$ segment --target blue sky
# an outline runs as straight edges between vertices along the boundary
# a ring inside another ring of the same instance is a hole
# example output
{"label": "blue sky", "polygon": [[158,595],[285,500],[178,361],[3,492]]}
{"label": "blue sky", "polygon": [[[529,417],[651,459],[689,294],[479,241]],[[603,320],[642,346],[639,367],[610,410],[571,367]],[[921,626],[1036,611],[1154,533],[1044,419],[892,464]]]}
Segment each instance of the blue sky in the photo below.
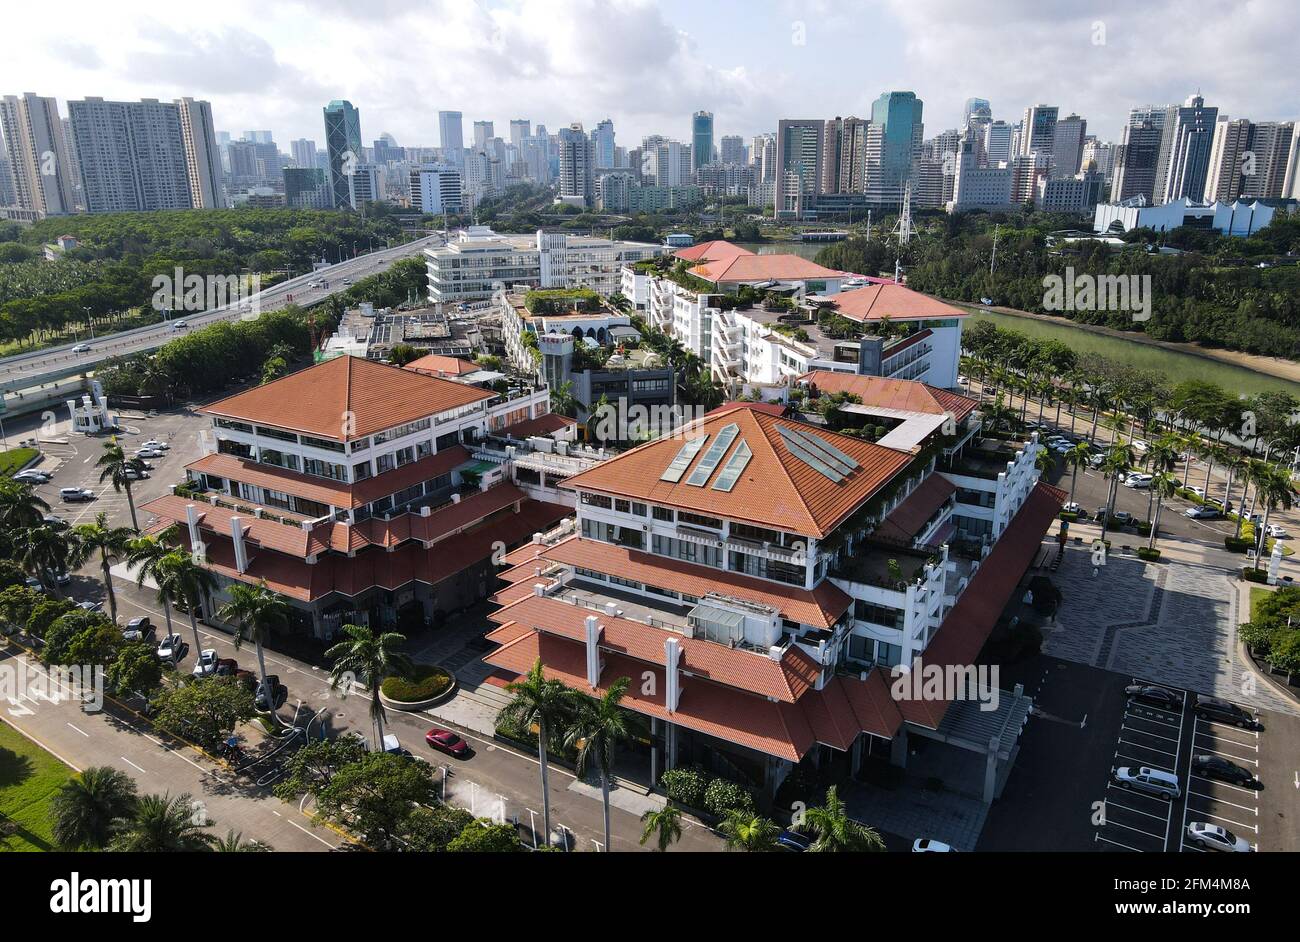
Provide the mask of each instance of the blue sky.
{"label": "blue sky", "polygon": [[272,129],[278,141],[323,137],[320,107],[331,98],[346,97],[360,108],[365,141],[389,131],[400,143],[436,145],[439,109],[462,110],[468,139],[473,119],[491,119],[506,137],[510,118],[525,117],[554,129],[577,120],[589,128],[605,116],[614,120],[619,143],[631,146],[652,131],[687,139],[691,111],[714,110],[716,134],[774,131],[778,118],[868,114],[871,101],[886,89],[913,89],[925,102],[926,136],[957,124],[965,97],[990,98],[996,117],[1014,121],[1028,104],[1046,102],[1088,118],[1090,133],[1116,140],[1130,106],[1179,101],[1198,89],[1225,113],[1259,120],[1300,118],[1294,62],[1295,0],[1143,0],[1003,0],[749,0],[223,0],[218,4],[173,0],[67,0],[56,15],[29,4],[6,11],[7,22],[24,42],[8,45],[0,70],[0,94],[32,91],[60,98],[207,98],[220,130]]}

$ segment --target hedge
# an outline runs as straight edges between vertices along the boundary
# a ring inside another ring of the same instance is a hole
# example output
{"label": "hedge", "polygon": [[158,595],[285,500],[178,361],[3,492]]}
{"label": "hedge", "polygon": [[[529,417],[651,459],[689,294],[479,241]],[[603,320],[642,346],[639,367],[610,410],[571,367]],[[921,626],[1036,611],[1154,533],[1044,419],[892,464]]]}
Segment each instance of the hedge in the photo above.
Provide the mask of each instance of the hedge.
{"label": "hedge", "polygon": [[1158,561],[1161,556],[1160,550],[1147,547],[1139,547],[1136,554],[1138,558],[1147,561]]}
{"label": "hedge", "polygon": [[393,676],[386,678],[381,686],[382,694],[391,700],[403,703],[413,703],[430,699],[442,693],[450,687],[452,679],[449,673],[443,669],[433,665],[416,664],[412,672],[412,676],[408,678]]}
{"label": "hedge", "polygon": [[752,794],[742,786],[722,778],[715,778],[708,785],[704,792],[703,800],[705,809],[718,817],[724,817],[732,810],[754,812],[754,803]]}
{"label": "hedge", "polygon": [[1236,553],[1245,553],[1251,544],[1248,540],[1227,536],[1224,540],[1225,547],[1228,551]]}
{"label": "hedge", "polygon": [[697,808],[702,808],[707,781],[703,773],[697,770],[681,768],[668,770],[661,776],[661,784],[670,799],[685,805]]}
{"label": "hedge", "polygon": [[1241,569],[1242,578],[1246,581],[1254,583],[1266,583],[1268,575],[1267,570],[1261,569],[1258,570],[1253,567],[1248,566]]}

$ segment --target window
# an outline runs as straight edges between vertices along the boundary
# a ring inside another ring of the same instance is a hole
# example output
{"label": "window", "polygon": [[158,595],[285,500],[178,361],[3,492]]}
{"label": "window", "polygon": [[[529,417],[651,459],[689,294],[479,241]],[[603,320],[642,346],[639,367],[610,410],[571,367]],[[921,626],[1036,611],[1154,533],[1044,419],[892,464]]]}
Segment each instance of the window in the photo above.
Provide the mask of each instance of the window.
{"label": "window", "polygon": [[312,475],[340,481],[347,481],[347,468],[343,465],[305,457],[303,461],[303,470],[307,473]]}
{"label": "window", "polygon": [[430,456],[433,452],[432,442],[426,439],[416,443],[415,447],[417,460]]}
{"label": "window", "polygon": [[630,501],[623,499],[614,499],[614,510],[620,513],[629,514],[631,506]]}
{"label": "window", "polygon": [[662,521],[673,522],[675,517],[674,510],[671,508],[656,506],[653,509],[653,519]]}
{"label": "window", "polygon": [[870,622],[875,624],[900,630],[904,627],[905,616],[903,611],[895,608],[873,604],[857,599],[854,606],[854,617],[859,620]]}
{"label": "window", "polygon": [[723,523],[720,519],[708,516],[683,511],[678,513],[678,522],[685,524],[720,530],[722,529]]}
{"label": "window", "polygon": [[645,504],[641,503],[633,502],[631,506],[631,513],[636,516],[645,517],[647,513],[647,508]]}
{"label": "window", "polygon": [[396,463],[399,467],[412,462],[416,459],[413,446],[408,446],[397,450],[395,454]]}
{"label": "window", "polygon": [[231,429],[247,433],[253,433],[253,426],[247,423],[217,417],[214,421],[214,425],[219,428]]}
{"label": "window", "polygon": [[259,449],[258,461],[260,463],[297,471],[299,467],[299,459],[297,455],[289,454],[273,449],[263,447]]}
{"label": "window", "polygon": [[607,509],[611,509],[613,505],[612,499],[608,496],[586,492],[581,492],[581,500],[584,505],[593,506]]}
{"label": "window", "polygon": [[321,449],[342,453],[346,450],[343,443],[303,435],[301,438],[301,444]]}
{"label": "window", "polygon": [[729,531],[731,536],[758,542],[779,543],[781,534],[775,530],[739,523],[731,523]]}
{"label": "window", "polygon": [[251,459],[252,455],[252,446],[236,441],[225,439],[218,440],[218,453],[233,455],[247,459]]}
{"label": "window", "polygon": [[289,494],[269,489],[263,488],[263,503],[275,507],[286,510],[292,510]]}
{"label": "window", "polygon": [[353,466],[353,481],[362,481],[372,477],[372,471],[370,462],[361,462]]}
{"label": "window", "polygon": [[378,455],[375,462],[377,473],[382,473],[391,470],[395,467],[393,454],[389,453]]}
{"label": "window", "polygon": [[438,436],[435,441],[435,450],[439,452],[457,445],[459,441],[458,433],[454,431]]}
{"label": "window", "polygon": [[297,443],[298,437],[296,434],[266,427],[261,426],[257,426],[256,431],[259,436],[268,438]]}

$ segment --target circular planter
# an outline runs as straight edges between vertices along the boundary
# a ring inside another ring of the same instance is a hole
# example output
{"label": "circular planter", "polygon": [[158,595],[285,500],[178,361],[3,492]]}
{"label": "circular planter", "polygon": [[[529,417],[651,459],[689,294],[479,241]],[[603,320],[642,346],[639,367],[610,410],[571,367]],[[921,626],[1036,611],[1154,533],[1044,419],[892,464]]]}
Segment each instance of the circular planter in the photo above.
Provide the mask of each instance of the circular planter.
{"label": "circular planter", "polygon": [[386,707],[401,711],[418,712],[440,704],[452,698],[458,692],[458,681],[454,674],[449,673],[451,678],[451,682],[448,688],[431,698],[419,701],[411,702],[393,700],[382,693],[382,688],[379,692],[380,701]]}

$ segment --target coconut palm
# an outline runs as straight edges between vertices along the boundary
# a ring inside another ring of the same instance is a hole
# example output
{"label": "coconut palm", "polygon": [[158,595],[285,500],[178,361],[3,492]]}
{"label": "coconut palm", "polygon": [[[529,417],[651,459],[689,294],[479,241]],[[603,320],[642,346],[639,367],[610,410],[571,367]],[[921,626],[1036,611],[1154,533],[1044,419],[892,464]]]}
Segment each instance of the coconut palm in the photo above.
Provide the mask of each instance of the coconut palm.
{"label": "coconut palm", "polygon": [[15,542],[15,561],[25,572],[39,580],[42,586],[51,591],[55,585],[53,575],[68,569],[72,543],[66,530],[50,525],[39,525],[20,531]]}
{"label": "coconut palm", "polygon": [[214,836],[203,830],[211,825],[202,810],[194,805],[189,794],[173,796],[165,795],[145,795],[137,800],[131,816],[120,821],[108,846],[111,851],[156,853],[210,851],[216,842]]}
{"label": "coconut palm", "polygon": [[187,610],[197,652],[202,649],[197,625],[199,613],[217,587],[217,581],[212,572],[196,561],[192,555],[177,548],[168,553],[162,560],[155,574],[161,596],[165,592],[175,601],[183,602]]}
{"label": "coconut palm", "polygon": [[238,853],[259,852],[273,852],[273,846],[257,840],[243,841],[242,833],[231,830],[227,831],[226,836],[215,843],[212,848],[216,852]]}
{"label": "coconut palm", "polygon": [[615,753],[618,746],[632,737],[635,727],[630,713],[620,705],[630,685],[630,677],[621,677],[610,683],[604,694],[597,698],[586,697],[579,700],[575,713],[565,735],[566,747],[576,748],[576,770],[581,777],[593,761],[600,773],[604,816],[605,851],[610,852],[611,830],[610,823],[610,783],[612,778]]}
{"label": "coconut palm", "polygon": [[574,710],[574,693],[557,680],[545,679],[540,657],[524,678],[507,685],[506,689],[514,698],[502,711],[505,718],[521,729],[527,730],[534,726],[538,728],[538,735],[544,827],[547,842],[551,834],[549,791],[548,747],[554,737],[558,737],[566,726]]}
{"label": "coconut palm", "polygon": [[255,586],[238,583],[231,585],[228,591],[229,600],[217,613],[218,618],[235,626],[234,647],[238,650],[246,636],[253,639],[263,690],[270,691],[263,647],[270,630],[287,624],[289,606],[283,597],[270,591],[264,580]]}
{"label": "coconut palm", "polygon": [[723,835],[725,844],[728,850],[739,850],[747,852],[771,852],[780,849],[777,840],[782,829],[774,822],[749,811],[732,809],[718,825],[718,831]]}
{"label": "coconut palm", "polygon": [[1167,472],[1161,472],[1154,475],[1150,484],[1150,491],[1155,497],[1155,514],[1152,523],[1148,545],[1148,549],[1155,549],[1158,537],[1159,521],[1162,508],[1165,499],[1175,494],[1178,489],[1178,482],[1175,476]]}
{"label": "coconut palm", "polygon": [[379,695],[383,681],[390,676],[409,676],[413,667],[410,657],[400,650],[407,640],[405,636],[394,632],[375,633],[370,627],[345,624],[340,629],[346,639],[328,649],[324,655],[334,662],[331,672],[331,688],[336,689],[342,684],[349,684],[354,680],[362,680],[371,699],[370,714],[375,733],[375,751],[382,751],[383,727],[386,713]]}
{"label": "coconut palm", "polygon": [[1105,540],[1113,514],[1120,477],[1133,466],[1133,449],[1126,443],[1116,439],[1108,448],[1100,469],[1109,482],[1109,486],[1105,517],[1103,521],[1100,539]]}
{"label": "coconut palm", "polygon": [[163,609],[168,635],[173,634],[172,608],[173,596],[163,588],[162,573],[164,561],[172,551],[166,540],[175,536],[175,528],[170,528],[156,537],[150,536],[139,537],[130,541],[127,551],[128,565],[136,568],[137,584],[142,587],[147,579],[152,580],[158,588],[157,597]]}
{"label": "coconut palm", "polygon": [[1071,468],[1070,502],[1073,503],[1079,468],[1087,465],[1091,457],[1093,447],[1087,442],[1079,442],[1068,450],[1063,456],[1066,466]]}
{"label": "coconut palm", "polygon": [[657,850],[665,853],[668,846],[680,839],[682,834],[682,810],[670,802],[662,808],[648,810],[641,817],[643,831],[639,842],[643,847],[653,835],[655,839]]}
{"label": "coconut palm", "polygon": [[107,766],[89,767],[62,785],[50,802],[52,834],[56,843],[64,850],[102,850],[110,841],[115,823],[132,815],[137,798],[135,782],[123,771]]}
{"label": "coconut palm", "polygon": [[1096,382],[1089,388],[1088,399],[1092,406],[1094,414],[1089,438],[1095,440],[1100,414],[1109,409],[1113,402],[1110,387],[1102,382]]}
{"label": "coconut palm", "polygon": [[[1153,477],[1168,474],[1175,468],[1177,460],[1176,444],[1167,437],[1162,437],[1153,443],[1145,456],[1146,466]],[[1148,498],[1148,507],[1146,519],[1151,521],[1152,502],[1155,497],[1155,489],[1150,488]]]}
{"label": "coconut palm", "polygon": [[885,850],[884,841],[874,829],[849,817],[844,803],[838,796],[836,786],[830,786],[823,806],[810,808],[805,813],[805,826],[813,833],[814,839],[809,850],[815,852],[877,852]]}
{"label": "coconut palm", "polygon": [[1035,467],[1043,477],[1047,477],[1056,466],[1056,458],[1052,450],[1040,444],[1035,455]]}
{"label": "coconut palm", "polygon": [[127,527],[108,527],[106,513],[97,513],[94,523],[80,524],[72,529],[73,541],[70,563],[73,568],[82,565],[93,556],[98,555],[112,620],[117,621],[116,597],[110,570],[112,564],[128,554],[134,533]]}
{"label": "coconut palm", "polygon": [[1260,560],[1267,546],[1267,533],[1271,511],[1279,507],[1289,510],[1292,506],[1292,487],[1289,475],[1265,463],[1267,470],[1260,474],[1256,482],[1257,499],[1264,504],[1264,513],[1256,541],[1256,554],[1254,566],[1257,571],[1260,567]]}
{"label": "coconut palm", "polygon": [[132,490],[133,474],[136,480],[145,470],[143,460],[134,457],[128,458],[115,436],[104,443],[104,451],[95,464],[100,470],[100,482],[110,481],[114,490],[119,493],[125,492],[127,498],[133,530],[139,533],[139,528]]}
{"label": "coconut palm", "polygon": [[50,507],[34,490],[30,485],[7,478],[0,478],[0,528],[12,532],[41,525],[45,514],[49,513]]}

